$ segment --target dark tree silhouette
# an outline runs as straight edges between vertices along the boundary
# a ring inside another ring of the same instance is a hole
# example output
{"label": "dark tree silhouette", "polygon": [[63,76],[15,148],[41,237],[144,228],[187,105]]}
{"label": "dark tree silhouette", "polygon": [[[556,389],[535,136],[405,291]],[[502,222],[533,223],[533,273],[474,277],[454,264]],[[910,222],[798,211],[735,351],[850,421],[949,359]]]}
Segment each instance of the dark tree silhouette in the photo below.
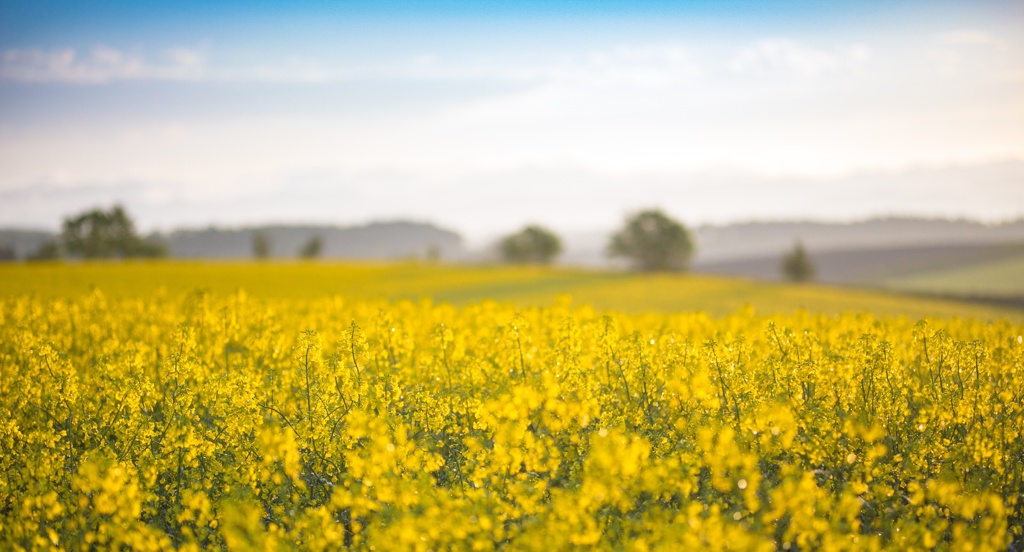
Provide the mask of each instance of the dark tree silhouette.
{"label": "dark tree silhouette", "polygon": [[562,250],[562,243],[558,236],[548,229],[535,225],[529,225],[518,232],[507,236],[502,239],[499,246],[501,255],[504,261],[517,264],[550,264]]}
{"label": "dark tree silhouette", "polygon": [[321,236],[315,235],[310,238],[300,249],[299,254],[300,258],[307,259],[314,259],[321,256],[323,247],[323,240]]}
{"label": "dark tree silhouette", "polygon": [[252,235],[252,248],[253,256],[258,259],[267,259],[270,255],[270,240],[267,234],[263,231],[259,230],[254,232]]}
{"label": "dark tree silhouette", "polygon": [[815,276],[816,270],[803,245],[800,241],[797,241],[791,251],[783,256],[780,265],[780,269],[784,278],[792,282],[804,282],[812,280]]}
{"label": "dark tree silhouette", "polygon": [[137,234],[134,223],[121,205],[115,205],[108,211],[95,209],[64,219],[60,241],[68,254],[88,259],[105,258],[149,257],[161,257],[167,254],[166,247],[160,242],[144,239]]}
{"label": "dark tree silhouette", "polygon": [[644,271],[685,271],[694,250],[693,242],[689,232],[683,224],[671,218],[657,208],[640,212],[628,218],[622,229],[613,235],[607,249],[609,256],[628,258],[636,269]]}

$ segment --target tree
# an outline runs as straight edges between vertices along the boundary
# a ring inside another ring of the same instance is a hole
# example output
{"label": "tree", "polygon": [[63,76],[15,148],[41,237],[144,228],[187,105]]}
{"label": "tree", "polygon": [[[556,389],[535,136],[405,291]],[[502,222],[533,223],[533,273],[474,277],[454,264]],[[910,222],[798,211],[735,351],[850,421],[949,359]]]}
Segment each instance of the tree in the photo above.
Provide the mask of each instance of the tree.
{"label": "tree", "polygon": [[252,246],[253,256],[258,259],[265,259],[269,257],[270,253],[270,240],[266,233],[260,229],[252,233]]}
{"label": "tree", "polygon": [[313,235],[300,249],[299,256],[304,259],[312,259],[317,258],[321,255],[323,247],[323,242],[322,237],[318,235]]}
{"label": "tree", "polygon": [[500,254],[506,262],[518,264],[550,264],[562,250],[562,243],[558,236],[549,230],[536,225],[529,225],[518,232],[504,237],[499,244]]}
{"label": "tree", "polygon": [[64,219],[60,240],[65,250],[70,254],[88,259],[105,258],[158,257],[166,255],[166,247],[158,241],[144,239],[137,234],[134,223],[121,205],[115,205],[108,211],[95,209]]}
{"label": "tree", "polygon": [[656,208],[635,214],[627,219],[622,229],[613,235],[607,249],[608,256],[629,258],[636,269],[644,271],[685,271],[694,250],[694,246],[689,232],[683,224],[671,218]]}
{"label": "tree", "polygon": [[27,261],[50,261],[58,259],[63,255],[60,246],[57,240],[48,240],[41,244],[36,251],[27,256]]}
{"label": "tree", "polygon": [[783,256],[780,265],[780,269],[784,278],[792,282],[805,282],[813,279],[815,275],[816,270],[805,250],[802,243],[798,240],[791,251]]}

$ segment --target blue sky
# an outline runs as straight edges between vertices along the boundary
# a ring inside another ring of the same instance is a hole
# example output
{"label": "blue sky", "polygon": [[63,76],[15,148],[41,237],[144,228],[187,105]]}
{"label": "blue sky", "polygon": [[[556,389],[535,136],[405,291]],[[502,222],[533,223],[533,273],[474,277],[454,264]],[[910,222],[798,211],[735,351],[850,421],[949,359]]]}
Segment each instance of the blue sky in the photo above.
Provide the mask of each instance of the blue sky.
{"label": "blue sky", "polygon": [[691,224],[787,218],[846,220],[882,215],[965,216],[994,222],[1024,216],[1024,37],[1024,9],[1019,2],[711,2],[278,2],[4,2],[0,11],[0,226],[57,227],[61,217],[80,209],[122,201],[146,229],[273,222],[357,223],[379,218],[412,218],[445,224],[478,241],[535,221],[569,233],[612,228],[630,211],[657,204]]}

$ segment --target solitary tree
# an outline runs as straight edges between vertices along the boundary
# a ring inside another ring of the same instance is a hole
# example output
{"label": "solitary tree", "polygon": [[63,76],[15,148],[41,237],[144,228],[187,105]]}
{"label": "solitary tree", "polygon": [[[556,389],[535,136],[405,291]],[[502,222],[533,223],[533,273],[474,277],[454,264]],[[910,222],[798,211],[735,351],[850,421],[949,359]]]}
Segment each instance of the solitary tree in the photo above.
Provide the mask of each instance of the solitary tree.
{"label": "solitary tree", "polygon": [[683,224],[671,218],[657,208],[640,212],[626,219],[623,228],[613,235],[606,251],[611,257],[624,257],[629,259],[636,269],[644,271],[685,271],[694,250],[694,246],[689,232]]}
{"label": "solitary tree", "polygon": [[798,240],[791,251],[783,256],[780,266],[781,272],[785,279],[794,282],[805,282],[813,279],[815,275],[816,270],[805,250],[802,243]]}
{"label": "solitary tree", "polygon": [[253,232],[252,237],[252,246],[253,256],[258,259],[265,259],[269,257],[270,253],[270,242],[269,238],[265,232],[261,230]]}
{"label": "solitary tree", "polygon": [[121,205],[115,205],[108,211],[95,209],[64,219],[61,241],[67,253],[90,259],[98,258],[157,257],[166,255],[166,249],[163,244],[154,240],[144,239],[137,234],[132,220]]}
{"label": "solitary tree", "polygon": [[314,235],[300,248],[299,255],[300,257],[306,259],[312,259],[317,258],[321,255],[323,247],[323,241],[320,235]]}
{"label": "solitary tree", "polygon": [[502,239],[499,246],[502,258],[507,262],[519,264],[550,264],[562,250],[562,243],[558,236],[549,230],[536,225],[529,225],[518,232],[507,236]]}

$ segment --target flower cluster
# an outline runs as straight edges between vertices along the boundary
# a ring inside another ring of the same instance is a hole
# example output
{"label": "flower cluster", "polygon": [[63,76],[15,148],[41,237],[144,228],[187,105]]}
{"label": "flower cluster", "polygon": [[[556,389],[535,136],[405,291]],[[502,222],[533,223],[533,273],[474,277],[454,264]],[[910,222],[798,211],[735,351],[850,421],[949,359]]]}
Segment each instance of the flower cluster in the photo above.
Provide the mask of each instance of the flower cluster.
{"label": "flower cluster", "polygon": [[83,297],[49,300],[25,296],[0,300],[0,549],[128,548],[139,550],[230,548],[249,549],[561,549],[579,545],[613,549],[1003,549],[1024,547],[1024,327],[1007,321],[879,319],[867,314],[758,316],[747,310],[717,320],[700,313],[625,315],[560,301],[552,306],[521,309],[489,301],[458,307],[426,301],[314,300],[257,300],[243,293],[113,299],[97,290]]}

